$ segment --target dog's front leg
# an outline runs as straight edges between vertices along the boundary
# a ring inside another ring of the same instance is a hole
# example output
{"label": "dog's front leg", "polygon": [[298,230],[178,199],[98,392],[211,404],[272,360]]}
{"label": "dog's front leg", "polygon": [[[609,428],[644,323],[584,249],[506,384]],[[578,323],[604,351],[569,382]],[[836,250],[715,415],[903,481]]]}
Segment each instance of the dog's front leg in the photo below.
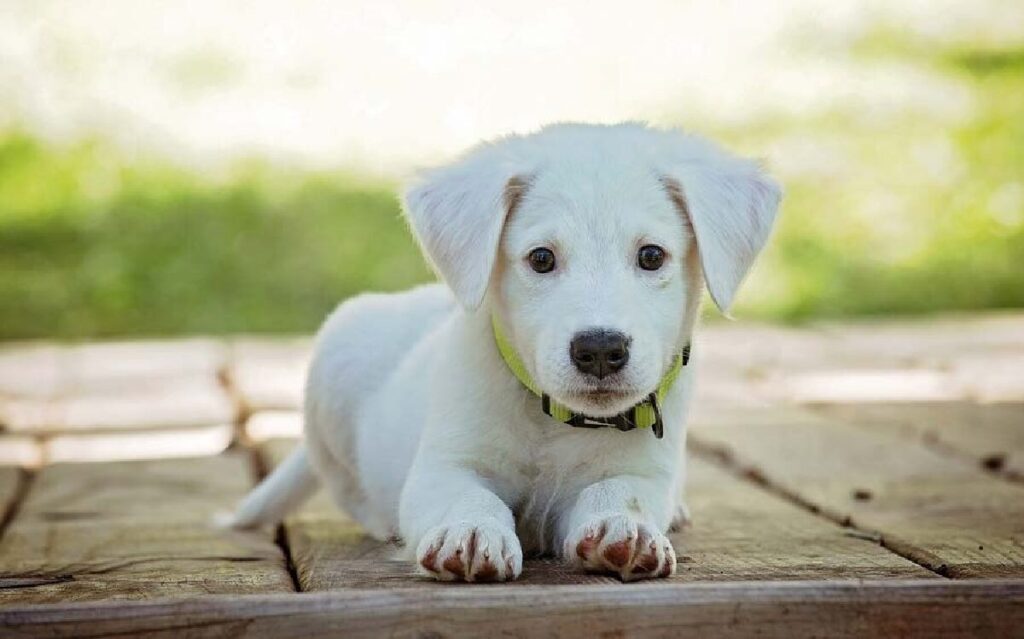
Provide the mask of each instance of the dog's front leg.
{"label": "dog's front leg", "polygon": [[676,556],[672,545],[664,533],[671,515],[671,501],[662,482],[637,476],[621,475],[596,482],[582,490],[564,523],[565,534],[562,545],[563,559],[588,571],[615,574],[625,581],[671,576],[675,572]]}
{"label": "dog's front leg", "polygon": [[509,507],[471,470],[450,467],[425,469],[415,467],[404,490],[401,507],[401,528],[407,544],[416,550],[416,563],[421,572],[442,581],[502,581],[516,579],[522,571],[522,549],[515,531],[514,517]]}

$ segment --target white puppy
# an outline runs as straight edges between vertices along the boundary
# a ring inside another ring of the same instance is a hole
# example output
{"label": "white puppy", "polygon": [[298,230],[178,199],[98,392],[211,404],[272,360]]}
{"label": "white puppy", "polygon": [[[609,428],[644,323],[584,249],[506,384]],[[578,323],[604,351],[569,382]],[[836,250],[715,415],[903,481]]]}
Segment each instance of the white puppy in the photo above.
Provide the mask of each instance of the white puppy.
{"label": "white puppy", "polygon": [[672,575],[677,558],[666,534],[672,522],[687,516],[683,500],[685,415],[694,376],[687,354],[704,281],[717,305],[725,310],[772,229],[780,190],[753,162],[737,159],[698,137],[631,124],[613,126],[561,125],[479,146],[450,165],[425,174],[405,195],[405,211],[427,256],[445,282],[394,295],[364,295],[341,304],[321,330],[307,384],[305,443],[241,504],[234,522],[243,527],[275,522],[323,481],[338,504],[378,538],[400,538],[421,571],[442,580],[509,580],[520,575],[524,554],[554,554],[587,570],[609,572],[628,580]]}

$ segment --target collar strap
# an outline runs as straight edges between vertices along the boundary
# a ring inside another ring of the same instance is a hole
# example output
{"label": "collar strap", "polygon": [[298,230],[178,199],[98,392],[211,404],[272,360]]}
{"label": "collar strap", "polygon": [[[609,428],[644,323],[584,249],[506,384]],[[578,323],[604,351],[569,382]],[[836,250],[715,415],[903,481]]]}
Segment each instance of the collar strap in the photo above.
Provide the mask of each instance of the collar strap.
{"label": "collar strap", "polygon": [[591,417],[572,411],[567,407],[557,402],[541,390],[532,379],[502,329],[496,317],[492,315],[492,324],[496,345],[506,365],[523,386],[541,398],[543,412],[557,420],[575,427],[586,428],[614,427],[621,431],[650,427],[657,438],[663,438],[664,428],[660,405],[670,388],[689,361],[691,347],[689,342],[674,359],[670,369],[662,379],[657,389],[644,400],[622,413],[611,417]]}

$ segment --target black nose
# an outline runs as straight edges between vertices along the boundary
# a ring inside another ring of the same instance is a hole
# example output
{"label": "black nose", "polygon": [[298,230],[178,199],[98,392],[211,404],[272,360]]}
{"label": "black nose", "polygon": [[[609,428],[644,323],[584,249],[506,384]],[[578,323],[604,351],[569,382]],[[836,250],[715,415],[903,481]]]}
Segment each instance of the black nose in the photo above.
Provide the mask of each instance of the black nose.
{"label": "black nose", "polygon": [[629,360],[629,338],[621,332],[604,330],[589,330],[575,335],[570,344],[570,356],[577,369],[586,374],[593,375],[601,379],[623,368]]}

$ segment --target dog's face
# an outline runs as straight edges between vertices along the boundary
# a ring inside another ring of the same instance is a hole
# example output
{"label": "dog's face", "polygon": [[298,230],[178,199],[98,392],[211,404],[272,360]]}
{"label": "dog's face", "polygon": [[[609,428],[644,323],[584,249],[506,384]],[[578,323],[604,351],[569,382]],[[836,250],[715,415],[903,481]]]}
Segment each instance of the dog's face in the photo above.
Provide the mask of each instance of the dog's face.
{"label": "dog's face", "polygon": [[530,178],[506,221],[492,285],[492,302],[517,351],[539,386],[559,402],[587,415],[608,416],[624,411],[654,390],[684,343],[684,319],[697,304],[700,280],[691,230],[656,174],[633,165],[628,158],[603,165],[601,174],[578,173],[576,164],[550,165]]}
{"label": "dog's face", "polygon": [[557,401],[578,412],[597,417],[615,415],[653,392],[690,335],[699,302],[702,276],[717,303],[725,310],[769,233],[779,197],[777,187],[751,163],[733,158],[702,140],[634,125],[603,126],[559,125],[526,137],[510,138],[475,150],[458,162],[435,172],[407,193],[406,210],[426,253],[464,306],[474,310],[487,298],[485,312],[494,312],[537,385]]}

